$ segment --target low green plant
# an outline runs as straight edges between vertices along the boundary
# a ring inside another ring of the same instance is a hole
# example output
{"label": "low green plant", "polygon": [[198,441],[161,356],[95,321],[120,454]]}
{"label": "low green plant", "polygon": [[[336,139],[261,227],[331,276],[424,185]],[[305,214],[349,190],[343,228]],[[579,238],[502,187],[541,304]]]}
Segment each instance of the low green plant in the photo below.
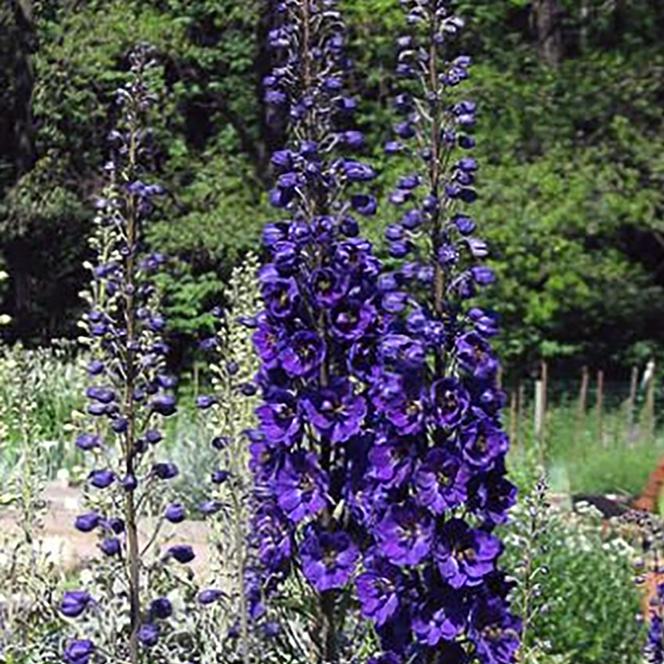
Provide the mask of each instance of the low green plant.
{"label": "low green plant", "polygon": [[592,508],[583,505],[575,513],[555,502],[548,506],[540,484],[535,490],[532,485],[525,492],[514,512],[514,522],[506,529],[506,566],[514,571],[517,579],[516,600],[525,621],[525,635],[521,661],[525,664],[551,664],[555,662],[575,664],[636,664],[640,661],[643,629],[637,618],[639,611],[639,594],[633,582],[632,562],[635,552],[630,544]]}

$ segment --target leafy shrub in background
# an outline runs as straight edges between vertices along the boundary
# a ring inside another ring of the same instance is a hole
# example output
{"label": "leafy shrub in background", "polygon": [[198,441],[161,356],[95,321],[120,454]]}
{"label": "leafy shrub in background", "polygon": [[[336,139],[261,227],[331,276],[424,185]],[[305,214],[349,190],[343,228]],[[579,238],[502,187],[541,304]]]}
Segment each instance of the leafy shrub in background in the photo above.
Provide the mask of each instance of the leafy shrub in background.
{"label": "leafy shrub in background", "polygon": [[[540,499],[523,496],[514,511],[514,523],[505,529],[506,567],[514,570],[520,582],[515,595],[516,608],[527,611],[526,662],[592,664],[607,662],[618,664],[635,664],[641,661],[641,651],[645,636],[642,622],[638,620],[640,609],[639,592],[633,581],[633,563],[637,552],[615,527],[606,523],[594,509],[581,507],[578,513],[570,512],[566,506],[545,505]],[[522,487],[525,494],[534,490],[531,485]],[[526,597],[526,584],[530,584],[530,595]],[[535,605],[528,608],[528,600]]]}
{"label": "leafy shrub in background", "polygon": [[73,412],[80,409],[84,401],[85,371],[81,363],[75,360],[72,344],[66,341],[56,342],[50,348],[28,349],[19,344],[12,346],[0,345],[0,407],[3,411],[2,425],[5,430],[2,439],[3,454],[0,463],[0,473],[4,474],[14,465],[25,440],[25,424],[20,420],[27,393],[35,406],[29,410],[29,423],[32,439],[46,446],[49,452],[44,461],[48,467],[43,469],[50,474],[65,466],[72,469],[78,456],[68,449],[69,425]]}

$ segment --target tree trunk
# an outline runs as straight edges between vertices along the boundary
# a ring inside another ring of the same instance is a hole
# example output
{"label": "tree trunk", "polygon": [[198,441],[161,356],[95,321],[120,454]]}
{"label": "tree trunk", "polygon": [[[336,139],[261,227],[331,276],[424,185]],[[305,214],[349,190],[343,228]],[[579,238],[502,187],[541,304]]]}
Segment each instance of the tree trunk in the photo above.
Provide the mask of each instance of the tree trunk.
{"label": "tree trunk", "polygon": [[561,25],[561,8],[558,0],[534,0],[533,6],[538,45],[538,51],[543,62],[552,67],[557,67],[561,62],[563,55],[563,49]]}
{"label": "tree trunk", "polygon": [[32,56],[35,38],[33,20],[33,10],[31,0],[12,0],[15,20],[15,31],[13,67],[15,87],[14,123],[15,162],[17,179],[32,169],[35,162],[35,150],[34,129],[32,113],[32,102],[34,86],[34,72],[32,62]]}
{"label": "tree trunk", "polygon": [[[36,160],[35,137],[32,109],[33,95],[35,79],[32,60],[36,40],[33,19],[33,9],[32,0],[8,0],[9,24],[6,35],[10,50],[8,73],[12,80],[12,98],[8,100],[9,109],[7,127],[10,133],[9,142],[11,152],[10,157],[13,169],[13,184],[18,183],[21,178],[32,170]],[[25,238],[26,229],[18,226],[9,218],[11,241],[4,247],[13,283],[13,313],[19,325],[24,314],[29,311],[31,299],[30,276],[31,267],[29,235]]]}

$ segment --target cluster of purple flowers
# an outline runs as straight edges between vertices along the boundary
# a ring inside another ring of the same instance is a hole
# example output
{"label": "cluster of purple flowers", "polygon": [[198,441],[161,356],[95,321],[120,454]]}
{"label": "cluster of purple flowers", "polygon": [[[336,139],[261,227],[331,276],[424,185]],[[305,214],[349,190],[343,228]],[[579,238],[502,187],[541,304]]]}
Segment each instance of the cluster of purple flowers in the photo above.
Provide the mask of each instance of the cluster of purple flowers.
{"label": "cluster of purple flowers", "polygon": [[[475,103],[456,97],[456,87],[469,76],[469,56],[448,57],[450,42],[463,25],[444,0],[403,0],[411,33],[399,39],[398,73],[413,84],[394,100],[400,119],[385,150],[410,165],[389,200],[401,210],[400,220],[386,228],[389,252],[398,267],[389,273],[376,261],[350,213],[375,214],[377,201],[366,193],[345,196],[347,185],[370,182],[376,174],[365,163],[331,156],[333,147],[362,147],[361,134],[337,130],[357,104],[343,95],[343,73],[349,64],[343,54],[343,28],[333,2],[293,0],[279,4],[282,24],[271,33],[271,43],[283,56],[266,83],[268,103],[289,113],[292,147],[274,154],[277,183],[271,197],[274,205],[289,212],[289,220],[267,225],[263,240],[272,260],[259,274],[265,310],[255,319],[255,343],[262,365],[257,380],[262,392],[258,428],[250,433],[256,492],[255,544],[266,583],[261,590],[248,584],[256,615],[262,611],[262,591],[270,592],[295,569],[318,591],[328,631],[341,593],[355,593],[362,615],[374,623],[384,653],[371,659],[372,664],[439,661],[507,664],[515,660],[521,623],[509,612],[508,595],[511,587],[497,565],[502,548],[494,527],[505,522],[517,491],[504,475],[508,440],[499,420],[505,398],[498,385],[499,364],[489,344],[498,329],[493,315],[467,304],[481,286],[493,283],[493,271],[478,262],[488,254],[486,243],[475,235],[475,222],[461,208],[478,198],[474,186],[478,165],[468,153],[474,146]],[[338,661],[338,653],[326,633],[325,661]]]}
{"label": "cluster of purple flowers", "polygon": [[352,580],[360,559],[358,524],[344,507],[345,491],[357,460],[366,456],[365,430],[371,413],[372,350],[381,333],[380,294],[377,281],[382,266],[373,255],[371,244],[359,235],[357,216],[370,216],[376,213],[376,199],[364,190],[376,175],[370,166],[341,152],[363,148],[363,134],[349,126],[356,102],[344,94],[344,79],[349,63],[344,53],[345,33],[335,2],[318,0],[288,1],[278,5],[275,29],[269,35],[278,65],[265,81],[266,99],[274,115],[286,116],[291,140],[288,147],[275,153],[272,160],[277,179],[270,201],[287,219],[266,225],[262,239],[271,259],[259,275],[264,310],[249,324],[255,325],[254,344],[262,365],[256,378],[262,397],[257,411],[258,425],[251,433],[251,463],[255,484],[254,542],[259,568],[248,573],[248,587],[254,618],[263,612],[262,596],[271,593],[296,568],[320,595],[327,622],[325,661],[339,661],[334,632],[337,593]]}
{"label": "cluster of purple flowers", "polygon": [[[177,380],[164,369],[168,347],[161,338],[166,322],[158,310],[158,298],[152,279],[164,262],[163,255],[146,253],[144,246],[144,225],[162,188],[145,182],[144,163],[149,150],[149,132],[143,127],[153,99],[146,80],[153,63],[148,48],[137,48],[131,56],[131,82],[118,92],[123,115],[118,130],[111,134],[113,158],[106,168],[110,184],[98,204],[97,230],[91,242],[97,255],[89,296],[91,308],[83,320],[93,358],[87,366],[90,379],[87,395],[88,429],[78,436],[75,445],[89,457],[92,468],[88,476],[87,502],[92,509],[76,518],[74,527],[83,532],[95,532],[113,583],[126,582],[127,611],[130,625],[125,642],[113,644],[131,663],[139,660],[139,646],[154,646],[160,634],[160,623],[172,614],[171,602],[164,597],[142,598],[145,587],[143,555],[146,543],[139,541],[139,522],[151,495],[179,474],[176,464],[158,459],[156,450],[163,437],[160,420],[177,412],[173,391]],[[87,618],[104,608],[86,589],[66,592],[59,609],[66,618]],[[86,638],[69,641],[63,657],[68,664],[87,664],[95,651],[95,644]],[[186,564],[195,557],[188,544],[175,544],[168,549],[167,558]],[[169,505],[164,517],[175,524],[185,517],[179,505]]]}
{"label": "cluster of purple flowers", "polygon": [[453,39],[463,25],[446,0],[403,0],[410,32],[398,39],[398,74],[405,80],[404,91],[394,99],[396,137],[385,146],[388,154],[397,156],[408,170],[398,181],[389,201],[400,211],[399,221],[387,227],[385,235],[398,268],[381,276],[385,307],[394,315],[377,349],[378,361],[372,399],[377,414],[374,439],[363,474],[364,492],[373,498],[364,522],[374,539],[358,581],[358,594],[364,615],[374,620],[386,653],[375,662],[430,661],[435,652],[445,662],[476,661],[505,664],[514,660],[519,644],[520,621],[509,612],[508,595],[511,587],[496,564],[503,548],[494,527],[505,522],[517,490],[505,477],[505,456],[509,444],[499,417],[505,398],[498,385],[499,364],[489,344],[498,329],[493,315],[467,304],[480,287],[494,282],[493,271],[479,262],[488,254],[486,242],[475,235],[476,224],[463,208],[476,200],[477,161],[468,153],[474,146],[475,103],[458,97],[457,88],[469,76],[470,56],[450,56]]}

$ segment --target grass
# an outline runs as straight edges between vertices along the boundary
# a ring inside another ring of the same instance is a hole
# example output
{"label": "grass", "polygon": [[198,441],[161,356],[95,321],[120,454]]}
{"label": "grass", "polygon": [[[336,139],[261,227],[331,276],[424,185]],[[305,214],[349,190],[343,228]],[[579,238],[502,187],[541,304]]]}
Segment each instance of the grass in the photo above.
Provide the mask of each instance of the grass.
{"label": "grass", "polygon": [[548,467],[553,491],[592,494],[620,493],[635,496],[642,490],[650,474],[664,457],[664,431],[660,430],[654,436],[646,435],[644,425],[638,421],[629,427],[624,407],[618,406],[603,415],[601,437],[596,414],[591,412],[580,418],[576,408],[570,405],[562,404],[554,407],[547,413],[543,447],[537,440],[532,425],[533,415],[530,409],[526,410],[518,441],[514,441],[510,458],[511,465],[517,467],[532,454],[538,455]]}
{"label": "grass", "polygon": [[[581,418],[573,397],[574,387],[568,384],[564,390],[553,391],[552,404],[547,414],[543,447],[534,434],[532,404],[526,404],[518,426],[512,421],[507,423],[513,435],[510,465],[516,471],[535,455],[548,466],[553,491],[591,494],[618,493],[638,495],[653,470],[664,456],[664,428],[649,436],[643,415],[643,404],[637,404],[635,422],[630,426],[623,400],[627,386],[619,385],[608,394],[606,412],[602,414],[602,435],[591,397],[589,411]],[[62,468],[75,475],[82,458],[73,446],[72,413],[85,407],[84,394],[86,379],[81,360],[74,362],[72,350],[67,347],[27,351],[19,347],[9,348],[0,348],[0,478],[16,461],[22,438],[19,414],[30,404],[30,439],[49,447],[49,473],[52,477]],[[187,480],[206,475],[212,461],[209,445],[210,431],[203,425],[194,408],[193,385],[188,381],[181,388],[179,413],[167,421],[167,441]]]}

